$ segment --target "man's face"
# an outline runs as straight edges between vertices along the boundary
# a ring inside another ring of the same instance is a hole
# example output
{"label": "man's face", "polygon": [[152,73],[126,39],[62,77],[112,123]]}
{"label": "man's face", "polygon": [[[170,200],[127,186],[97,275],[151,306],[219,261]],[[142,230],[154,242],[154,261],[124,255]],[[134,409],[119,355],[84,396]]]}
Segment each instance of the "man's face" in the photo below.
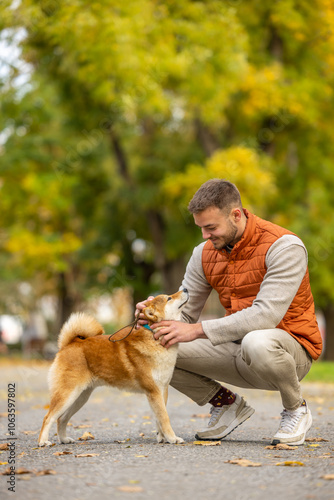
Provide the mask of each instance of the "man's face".
{"label": "man's face", "polygon": [[[233,246],[241,237],[242,233],[239,226],[235,221],[239,221],[240,209],[233,209],[227,217],[218,207],[209,207],[203,211],[194,215],[195,224],[200,227],[202,231],[202,235],[205,240],[209,239],[217,250],[221,250],[227,245]],[[236,217],[236,212],[238,212]]]}

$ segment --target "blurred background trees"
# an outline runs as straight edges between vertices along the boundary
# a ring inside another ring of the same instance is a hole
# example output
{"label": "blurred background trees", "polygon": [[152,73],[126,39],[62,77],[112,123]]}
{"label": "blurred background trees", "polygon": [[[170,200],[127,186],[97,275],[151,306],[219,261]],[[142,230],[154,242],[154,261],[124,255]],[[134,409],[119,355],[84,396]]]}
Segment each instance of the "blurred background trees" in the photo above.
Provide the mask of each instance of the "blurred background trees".
{"label": "blurred background trees", "polygon": [[327,322],[326,359],[334,359],[334,293],[333,154],[334,142],[332,122],[334,59],[334,8],[330,0],[281,0],[267,4],[258,0],[198,1],[108,0],[92,1],[32,0],[4,1],[0,7],[1,52],[0,81],[1,106],[0,163],[1,255],[1,312],[21,315],[40,306],[42,298],[51,297],[56,304],[55,332],[72,310],[86,304],[89,299],[110,294],[119,289],[127,289],[135,301],[159,290],[170,292],[177,290],[193,246],[202,240],[187,211],[187,203],[201,183],[212,177],[227,178],[238,185],[246,208],[296,232],[308,247],[312,289],[317,307],[324,312]]}

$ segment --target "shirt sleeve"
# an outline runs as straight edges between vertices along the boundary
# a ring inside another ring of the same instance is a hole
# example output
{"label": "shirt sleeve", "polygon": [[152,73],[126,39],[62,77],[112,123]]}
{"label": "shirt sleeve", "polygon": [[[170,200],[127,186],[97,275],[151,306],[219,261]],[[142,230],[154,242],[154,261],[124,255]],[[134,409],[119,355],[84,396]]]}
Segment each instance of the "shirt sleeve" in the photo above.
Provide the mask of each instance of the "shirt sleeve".
{"label": "shirt sleeve", "polygon": [[267,270],[257,295],[251,306],[228,316],[218,319],[203,321],[202,326],[205,333],[213,345],[234,341],[240,341],[249,331],[276,328],[285,315],[298,290],[307,270],[307,252],[305,246],[299,238],[293,235],[284,235],[271,246],[266,255],[266,264]]}
{"label": "shirt sleeve", "polygon": [[212,289],[211,285],[207,282],[202,265],[202,253],[205,242],[195,247],[195,248],[186,268],[186,271],[180,288],[187,288],[189,295],[189,300],[182,312],[182,321],[189,323],[196,323],[201,313],[207,299]]}

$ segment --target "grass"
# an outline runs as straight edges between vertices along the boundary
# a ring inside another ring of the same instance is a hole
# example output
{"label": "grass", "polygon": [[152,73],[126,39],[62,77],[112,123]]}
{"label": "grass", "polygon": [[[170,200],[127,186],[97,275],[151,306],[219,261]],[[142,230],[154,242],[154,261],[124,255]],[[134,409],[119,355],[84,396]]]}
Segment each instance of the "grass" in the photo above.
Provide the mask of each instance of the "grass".
{"label": "grass", "polygon": [[309,382],[313,382],[334,383],[334,361],[317,361],[312,364],[310,371],[302,381]]}

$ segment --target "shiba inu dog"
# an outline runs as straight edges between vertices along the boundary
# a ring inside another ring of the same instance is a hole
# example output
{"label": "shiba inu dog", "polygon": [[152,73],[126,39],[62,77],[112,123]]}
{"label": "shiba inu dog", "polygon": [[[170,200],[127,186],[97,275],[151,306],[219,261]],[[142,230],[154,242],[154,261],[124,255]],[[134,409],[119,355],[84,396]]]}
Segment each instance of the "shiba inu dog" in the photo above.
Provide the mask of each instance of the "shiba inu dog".
{"label": "shiba inu dog", "polygon": [[[49,372],[49,383],[51,398],[49,410],[44,418],[39,437],[39,447],[53,444],[48,440],[51,426],[57,420],[58,436],[60,443],[71,443],[75,440],[66,436],[66,427],[69,420],[88,400],[93,390],[100,385],[109,385],[125,390],[145,393],[156,418],[158,432],[157,437],[158,442],[183,443],[182,439],[176,436],[171,426],[166,407],[168,388],[173,372],[177,355],[177,344],[166,350],[153,336],[153,331],[146,327],[131,330],[129,325],[112,336],[105,335],[102,326],[90,315],[83,313],[73,313],[63,327],[58,338],[59,350]],[[180,320],[182,307],[188,302],[188,291],[184,289],[172,295],[159,295],[149,302],[143,311],[149,325],[162,320]]]}

